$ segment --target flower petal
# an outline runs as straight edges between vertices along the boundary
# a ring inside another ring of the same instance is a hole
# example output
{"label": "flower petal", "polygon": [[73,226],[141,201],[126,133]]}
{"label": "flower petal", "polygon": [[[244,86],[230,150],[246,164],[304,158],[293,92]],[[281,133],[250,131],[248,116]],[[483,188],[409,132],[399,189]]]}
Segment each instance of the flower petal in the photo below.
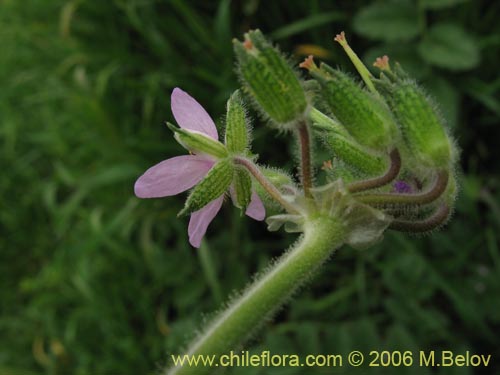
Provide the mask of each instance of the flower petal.
{"label": "flower petal", "polygon": [[206,232],[208,226],[217,214],[222,206],[224,195],[221,195],[220,197],[214,200],[205,206],[201,209],[191,214],[190,220],[188,228],[189,241],[192,246],[198,248],[200,247],[201,241]]}
{"label": "flower petal", "polygon": [[188,94],[179,88],[175,88],[172,93],[171,98],[171,108],[174,116],[179,126],[187,130],[191,130],[200,132],[218,141],[218,133],[215,125],[211,117],[201,105],[193,98]]}
{"label": "flower petal", "polygon": [[253,192],[252,195],[251,200],[249,204],[245,213],[248,216],[254,219],[255,220],[260,221],[264,220],[265,216],[265,208],[260,198],[256,192]]}
{"label": "flower petal", "polygon": [[140,198],[154,198],[174,195],[184,191],[196,185],[207,173],[216,162],[206,156],[192,155],[185,155],[168,159],[161,162],[148,169],[136,182],[134,187],[135,195]]}

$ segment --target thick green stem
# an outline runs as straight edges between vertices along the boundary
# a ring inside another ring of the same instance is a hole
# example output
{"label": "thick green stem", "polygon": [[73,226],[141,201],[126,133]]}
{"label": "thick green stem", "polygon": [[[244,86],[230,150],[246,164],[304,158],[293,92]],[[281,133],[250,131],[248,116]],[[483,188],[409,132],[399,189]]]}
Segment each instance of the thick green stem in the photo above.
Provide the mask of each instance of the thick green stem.
{"label": "thick green stem", "polygon": [[[291,296],[313,276],[318,269],[344,241],[344,229],[341,222],[331,217],[318,217],[305,223],[305,231],[299,242],[283,255],[277,262],[273,262],[271,268],[262,274],[244,291],[242,295],[231,303],[228,308],[219,315],[190,346],[186,354],[192,356],[208,355],[217,357],[235,350],[271,317],[273,313],[289,300]],[[171,375],[194,374],[211,374],[215,368],[207,367],[191,367],[187,365],[183,367],[172,368],[165,373]]]}

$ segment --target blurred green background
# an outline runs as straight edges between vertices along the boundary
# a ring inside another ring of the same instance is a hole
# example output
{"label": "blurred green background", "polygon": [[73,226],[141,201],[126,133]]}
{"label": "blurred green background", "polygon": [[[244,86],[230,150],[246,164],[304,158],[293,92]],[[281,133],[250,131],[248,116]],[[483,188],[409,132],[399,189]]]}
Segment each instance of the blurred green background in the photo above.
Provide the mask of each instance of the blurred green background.
{"label": "blurred green background", "polygon": [[[431,237],[414,237],[389,232],[382,243],[363,252],[343,247],[317,278],[256,337],[251,350],[278,353],[346,353],[352,350],[451,350],[493,355],[489,369],[458,367],[434,370],[422,368],[359,369],[365,374],[492,374],[500,372],[500,253],[499,246],[500,216],[499,146],[500,132],[500,77],[497,72],[500,55],[500,2],[487,0],[349,1],[305,1],[59,0],[0,0],[0,347],[0,375],[45,374],[109,375],[152,374],[166,363],[168,353],[180,353],[192,330],[202,326],[217,307],[296,238],[292,235],[266,232],[265,225],[239,216],[239,212],[228,204],[209,228],[207,245],[200,252],[187,245],[187,219],[175,218],[185,196],[143,201],[133,196],[133,182],[148,167],[164,159],[184,152],[162,122],[173,121],[169,96],[177,85],[198,99],[220,125],[228,95],[237,87],[231,41],[250,28],[259,27],[297,61],[310,52],[332,65],[354,70],[332,36],[344,29],[354,49],[369,61],[384,53],[408,68],[439,102],[462,151],[461,191],[453,220],[445,229]],[[288,166],[292,144],[254,118],[254,149],[261,161],[278,166]],[[231,374],[305,374],[301,368],[237,368]],[[347,374],[352,368],[308,369],[309,374]]]}

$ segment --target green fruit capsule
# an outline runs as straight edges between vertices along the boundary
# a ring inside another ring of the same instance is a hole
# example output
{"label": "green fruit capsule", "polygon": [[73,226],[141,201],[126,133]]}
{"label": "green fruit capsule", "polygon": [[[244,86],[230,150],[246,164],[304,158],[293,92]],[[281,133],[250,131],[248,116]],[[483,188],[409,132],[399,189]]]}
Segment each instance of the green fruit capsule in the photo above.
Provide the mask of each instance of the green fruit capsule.
{"label": "green fruit capsule", "polygon": [[205,206],[212,201],[218,198],[227,191],[233,179],[234,171],[233,163],[228,159],[222,159],[212,167],[205,177],[193,190],[187,199],[184,208],[179,214],[179,216],[197,211]]}
{"label": "green fruit capsule", "polygon": [[439,115],[437,113],[434,106],[422,90],[418,87],[414,81],[407,80],[394,83],[391,90],[385,93],[390,106],[399,122],[405,141],[413,156],[419,160],[416,161],[426,167],[441,168],[446,169],[450,167],[452,156],[452,143],[446,132]]}
{"label": "green fruit capsule", "polygon": [[225,143],[229,152],[238,154],[245,153],[248,147],[249,139],[249,131],[247,125],[245,114],[245,110],[238,91],[235,91],[227,103]]}
{"label": "green fruit capsule", "polygon": [[233,41],[235,53],[238,61],[238,69],[244,89],[253,99],[258,109],[275,124],[282,127],[293,127],[299,121],[303,119],[308,105],[305,93],[299,78],[282,55],[265,38],[258,29],[245,34],[245,41],[242,43],[236,40]]}
{"label": "green fruit capsule", "polygon": [[346,164],[350,166],[357,171],[369,176],[374,176],[383,174],[388,169],[389,163],[388,158],[359,144],[353,139],[334,133],[326,133],[325,138],[325,142],[331,151],[333,155],[341,160]]}
{"label": "green fruit capsule", "polygon": [[311,69],[310,72],[313,77],[317,79],[321,86],[321,93],[326,103],[330,110],[356,140],[361,144],[379,151],[387,151],[393,148],[397,132],[397,126],[393,117],[386,103],[377,97],[360,87],[359,83],[354,80],[347,74],[334,69],[323,63],[319,69]]}

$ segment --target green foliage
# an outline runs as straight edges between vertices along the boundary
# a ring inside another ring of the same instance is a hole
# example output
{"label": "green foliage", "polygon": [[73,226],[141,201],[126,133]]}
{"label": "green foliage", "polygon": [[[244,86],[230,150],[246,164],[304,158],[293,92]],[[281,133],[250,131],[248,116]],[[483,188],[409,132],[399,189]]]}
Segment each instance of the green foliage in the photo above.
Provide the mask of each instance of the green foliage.
{"label": "green foliage", "polygon": [[453,70],[466,70],[476,67],[479,62],[479,50],[473,38],[461,27],[453,24],[442,23],[436,25],[429,29],[418,47],[418,51],[422,59],[433,65]]}
{"label": "green foliage", "polygon": [[415,17],[416,11],[415,5],[408,1],[395,1],[389,2],[378,2],[361,9],[354,19],[353,27],[357,32],[366,37],[388,41],[408,40],[418,35],[419,31],[419,25],[418,18]]}
{"label": "green foliage", "polygon": [[[280,39],[283,50],[304,50],[304,44],[319,46],[330,51],[331,65],[349,66],[342,52],[331,41],[340,30],[353,34],[349,19],[373,8],[372,2],[252,1],[245,4],[224,0],[219,2],[118,0],[103,1],[5,0],[0,2],[0,166],[3,172],[0,181],[0,373],[106,375],[150,374],[167,361],[167,354],[180,352],[189,334],[235,290],[241,289],[252,275],[294,240],[293,236],[267,233],[263,225],[241,217],[237,209],[224,209],[210,227],[207,242],[198,253],[187,242],[187,220],[175,218],[185,197],[140,201],[133,196],[133,182],[150,165],[183,152],[162,123],[172,119],[167,99],[173,87],[182,87],[200,101],[215,120],[223,116],[226,100],[237,86],[231,40],[255,26]],[[416,34],[402,44],[376,34],[350,41],[357,51],[368,51],[367,64],[386,53],[420,79],[443,108],[443,116],[452,125],[462,151],[461,189],[453,221],[441,232],[422,239],[390,233],[379,245],[363,252],[342,248],[310,288],[305,289],[264,331],[251,350],[306,354],[346,352],[357,349],[468,350],[500,357],[498,337],[500,280],[499,129],[500,116],[498,66],[500,31],[500,3],[488,1],[423,0],[413,17],[394,34],[408,35],[417,18],[421,24]],[[472,36],[481,58],[458,73],[451,65],[444,66],[422,59],[416,48],[435,27],[452,23]],[[286,163],[291,157],[287,144],[256,121],[253,147],[262,159]],[[426,369],[391,368],[382,373],[425,374]],[[229,374],[256,374],[263,369],[235,368]],[[303,374],[303,369],[272,369],[274,373]],[[324,374],[324,369],[312,368],[310,374]],[[496,360],[489,373],[499,371]],[[288,184],[287,175],[275,177]]]}

